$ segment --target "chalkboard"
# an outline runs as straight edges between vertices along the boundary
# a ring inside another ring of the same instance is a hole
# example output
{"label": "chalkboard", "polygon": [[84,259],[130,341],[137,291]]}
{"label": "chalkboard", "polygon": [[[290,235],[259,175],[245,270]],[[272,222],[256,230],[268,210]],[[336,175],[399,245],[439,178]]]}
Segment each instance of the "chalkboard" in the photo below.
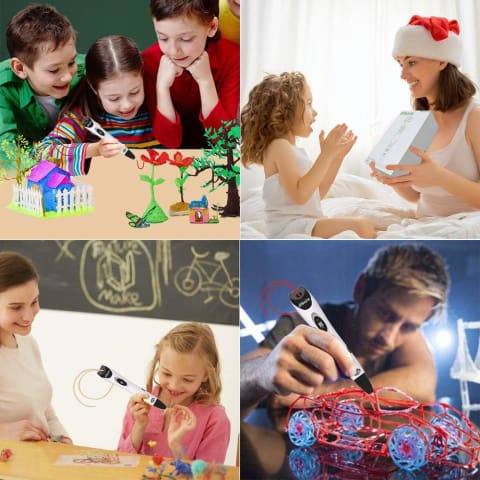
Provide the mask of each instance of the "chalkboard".
{"label": "chalkboard", "polygon": [[54,0],[33,2],[29,0],[0,0],[0,61],[9,57],[5,42],[5,34],[8,23],[13,16],[19,11],[32,3],[47,4],[54,6],[57,10],[68,18],[77,32],[77,49],[79,53],[86,53],[90,47],[97,39],[107,35],[114,34],[126,35],[134,39],[141,51],[157,41],[156,39],[149,10],[149,2],[145,0],[133,2],[129,0],[84,0],[80,1],[68,0]]}
{"label": "chalkboard", "polygon": [[80,240],[38,241],[0,241],[0,250],[14,250],[32,259],[40,275],[40,307],[51,309],[115,314],[164,319],[238,325],[239,295],[239,265],[238,240],[198,241]]}

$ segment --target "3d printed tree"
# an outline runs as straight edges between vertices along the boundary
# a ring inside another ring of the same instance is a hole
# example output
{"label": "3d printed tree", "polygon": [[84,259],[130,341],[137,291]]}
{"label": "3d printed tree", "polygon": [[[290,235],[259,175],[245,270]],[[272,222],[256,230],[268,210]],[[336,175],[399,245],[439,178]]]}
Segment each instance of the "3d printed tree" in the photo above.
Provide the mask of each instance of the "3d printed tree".
{"label": "3d printed tree", "polygon": [[[234,217],[240,215],[240,200],[238,190],[238,186],[240,182],[240,168],[236,165],[240,158],[239,144],[240,140],[240,126],[234,121],[222,122],[222,126],[218,130],[206,129],[205,135],[210,149],[204,149],[202,157],[196,157],[191,165],[195,173],[188,173],[189,176],[198,176],[200,173],[210,169],[211,173],[211,178],[201,187],[210,187],[210,193],[222,186],[227,185],[227,204],[223,207],[215,208],[220,211],[221,216],[229,216]],[[226,163],[224,162],[218,163],[218,159],[226,159]]]}
{"label": "3d printed tree", "polygon": [[17,184],[21,184],[24,177],[37,162],[38,160],[31,155],[31,146],[29,143],[23,136],[20,135],[15,138],[15,142],[8,140],[3,140],[0,144],[0,181],[15,178]]}

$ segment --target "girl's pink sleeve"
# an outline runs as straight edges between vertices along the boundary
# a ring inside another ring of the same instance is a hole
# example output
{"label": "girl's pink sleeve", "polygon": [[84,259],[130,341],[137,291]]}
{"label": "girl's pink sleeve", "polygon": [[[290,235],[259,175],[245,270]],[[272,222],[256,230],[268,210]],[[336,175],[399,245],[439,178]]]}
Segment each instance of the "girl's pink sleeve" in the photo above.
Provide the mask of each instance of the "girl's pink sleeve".
{"label": "girl's pink sleeve", "polygon": [[122,430],[117,449],[117,451],[129,453],[139,453],[132,444],[131,439],[131,433],[134,423],[134,419],[130,412],[128,405],[126,412],[124,416]]}
{"label": "girl's pink sleeve", "polygon": [[195,454],[195,458],[204,460],[213,463],[213,462],[224,464],[230,437],[230,422],[223,407],[219,406],[212,411],[205,430],[198,448]]}

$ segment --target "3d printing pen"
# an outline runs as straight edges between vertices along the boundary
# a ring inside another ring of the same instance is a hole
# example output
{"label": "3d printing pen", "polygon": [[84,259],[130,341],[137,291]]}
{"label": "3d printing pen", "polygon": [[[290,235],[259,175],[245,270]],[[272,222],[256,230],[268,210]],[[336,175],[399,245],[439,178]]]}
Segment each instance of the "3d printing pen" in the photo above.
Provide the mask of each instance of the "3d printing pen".
{"label": "3d printing pen", "polygon": [[[117,141],[114,137],[103,129],[96,121],[91,118],[87,116],[82,121],[82,125],[89,131],[96,136],[100,138],[108,138],[113,139]],[[133,160],[135,156],[131,150],[124,145],[122,145],[122,149],[121,153]]]}
{"label": "3d printing pen", "polygon": [[[335,330],[323,311],[313,296],[303,287],[300,286],[289,294],[289,298],[298,313],[308,325],[329,333],[339,339],[342,343],[348,349],[345,343]],[[373,393],[373,387],[368,376],[354,355],[350,352],[356,368],[355,374],[350,378],[357,383],[360,388],[369,394]]]}
{"label": "3d printing pen", "polygon": [[102,365],[97,372],[98,375],[107,381],[115,385],[117,385],[123,388],[132,394],[135,394],[140,392],[148,394],[148,397],[144,398],[145,402],[150,405],[161,409],[165,409],[168,407],[156,397],[148,392],[144,389],[134,384],[125,378],[117,372],[104,365]]}

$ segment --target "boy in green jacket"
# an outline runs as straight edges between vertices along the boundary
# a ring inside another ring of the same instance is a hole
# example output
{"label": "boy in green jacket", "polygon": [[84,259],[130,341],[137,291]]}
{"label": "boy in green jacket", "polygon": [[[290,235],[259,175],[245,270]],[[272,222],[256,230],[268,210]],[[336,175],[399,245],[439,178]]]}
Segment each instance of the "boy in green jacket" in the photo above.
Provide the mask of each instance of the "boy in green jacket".
{"label": "boy in green jacket", "polygon": [[8,167],[5,147],[21,135],[31,144],[44,138],[55,126],[59,112],[68,94],[84,74],[84,56],[76,53],[76,33],[68,19],[51,6],[45,5],[31,5],[17,13],[9,22],[6,33],[6,43],[11,58],[0,62],[0,167]]}

